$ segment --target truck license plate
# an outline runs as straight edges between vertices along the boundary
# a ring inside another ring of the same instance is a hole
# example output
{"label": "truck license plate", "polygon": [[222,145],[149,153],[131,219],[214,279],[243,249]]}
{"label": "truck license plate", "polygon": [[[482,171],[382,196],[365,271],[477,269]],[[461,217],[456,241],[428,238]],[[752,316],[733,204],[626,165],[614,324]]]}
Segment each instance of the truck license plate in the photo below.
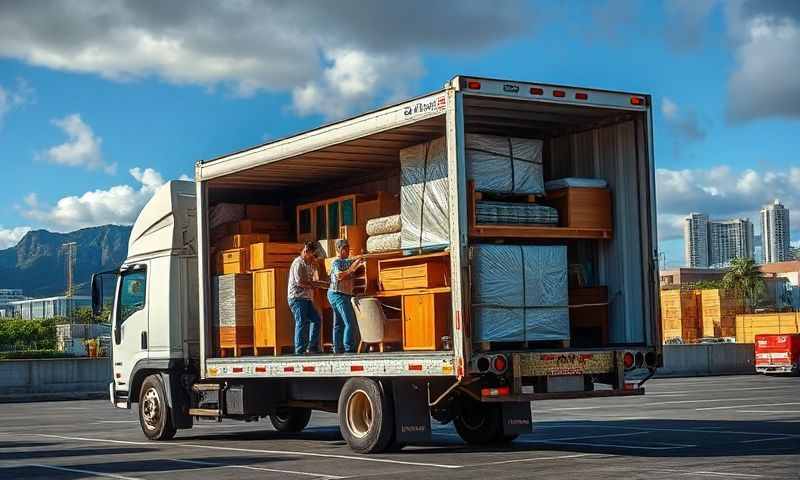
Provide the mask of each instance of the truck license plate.
{"label": "truck license plate", "polygon": [[520,354],[521,376],[542,376],[563,375],[598,374],[611,372],[614,368],[614,352],[565,352],[561,353],[538,353]]}

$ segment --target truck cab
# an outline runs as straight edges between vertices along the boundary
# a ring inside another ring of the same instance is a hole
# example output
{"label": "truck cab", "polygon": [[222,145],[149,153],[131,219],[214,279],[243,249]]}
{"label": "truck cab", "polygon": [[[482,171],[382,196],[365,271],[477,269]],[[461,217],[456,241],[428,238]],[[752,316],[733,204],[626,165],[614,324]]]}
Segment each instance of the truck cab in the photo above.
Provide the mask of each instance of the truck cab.
{"label": "truck cab", "polygon": [[[142,384],[148,376],[190,371],[194,367],[190,359],[198,357],[196,220],[195,215],[196,208],[194,183],[186,181],[171,181],[159,190],[145,206],[133,226],[129,241],[128,256],[117,271],[103,273],[116,275],[111,317],[112,336],[113,379],[109,386],[111,403],[126,409],[139,400]],[[96,274],[92,280],[93,303],[96,310],[102,305],[102,274]]]}

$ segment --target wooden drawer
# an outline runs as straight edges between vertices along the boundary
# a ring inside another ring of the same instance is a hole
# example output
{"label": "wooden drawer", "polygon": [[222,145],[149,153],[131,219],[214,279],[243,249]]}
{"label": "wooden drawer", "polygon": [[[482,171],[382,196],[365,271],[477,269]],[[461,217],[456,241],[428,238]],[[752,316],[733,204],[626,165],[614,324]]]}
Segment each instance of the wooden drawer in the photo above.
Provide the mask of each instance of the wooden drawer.
{"label": "wooden drawer", "polygon": [[276,343],[275,332],[275,308],[262,308],[254,310],[254,341],[256,347],[275,347]]}
{"label": "wooden drawer", "polygon": [[415,259],[415,257],[409,257],[381,262],[379,270],[380,289],[386,291],[410,289],[443,287],[449,285],[449,257],[439,255],[431,257]]}
{"label": "wooden drawer", "polygon": [[221,275],[240,273],[246,273],[248,269],[248,249],[242,248],[237,248],[220,251],[217,256],[217,273]]}

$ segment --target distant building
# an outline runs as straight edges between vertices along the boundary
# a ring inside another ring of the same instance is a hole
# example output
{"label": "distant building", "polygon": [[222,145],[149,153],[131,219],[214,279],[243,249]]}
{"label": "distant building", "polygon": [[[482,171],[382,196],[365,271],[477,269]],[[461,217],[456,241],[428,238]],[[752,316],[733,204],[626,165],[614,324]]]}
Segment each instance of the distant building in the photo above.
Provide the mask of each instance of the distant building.
{"label": "distant building", "polygon": [[685,218],[684,231],[685,255],[686,265],[689,267],[699,267],[704,268],[709,266],[708,235],[708,216],[700,213],[692,213]]}
{"label": "distant building", "polygon": [[709,221],[709,259],[710,266],[717,267],[727,266],[734,258],[754,258],[754,235],[752,222],[746,219],[733,219],[724,221]]}
{"label": "distant building", "polygon": [[727,269],[719,268],[701,268],[684,267],[680,268],[659,271],[660,283],[661,288],[666,288],[690,285],[702,281],[717,281],[722,279],[727,271]]}
{"label": "distant building", "polygon": [[784,207],[777,199],[773,204],[764,207],[760,212],[761,216],[762,240],[764,256],[764,263],[784,262],[790,259],[790,221],[789,210]]}
{"label": "distant building", "polygon": [[0,289],[0,317],[12,316],[12,307],[8,304],[14,301],[23,300],[28,298],[23,295],[23,289]]}
{"label": "distant building", "polygon": [[12,316],[24,319],[44,319],[62,316],[69,316],[77,308],[91,305],[91,297],[87,296],[74,296],[70,298],[63,296],[21,300],[9,302],[12,312]]}
{"label": "distant building", "polygon": [[706,214],[698,213],[692,213],[685,218],[684,229],[684,244],[686,265],[691,268],[725,267],[735,258],[739,257],[754,258],[754,233],[752,223],[747,219],[736,219],[721,221],[710,220]]}
{"label": "distant building", "polygon": [[766,275],[772,274],[778,277],[784,278],[789,282],[787,298],[785,303],[790,303],[793,308],[800,308],[800,261],[795,260],[793,261],[778,262],[761,265],[758,268]]}

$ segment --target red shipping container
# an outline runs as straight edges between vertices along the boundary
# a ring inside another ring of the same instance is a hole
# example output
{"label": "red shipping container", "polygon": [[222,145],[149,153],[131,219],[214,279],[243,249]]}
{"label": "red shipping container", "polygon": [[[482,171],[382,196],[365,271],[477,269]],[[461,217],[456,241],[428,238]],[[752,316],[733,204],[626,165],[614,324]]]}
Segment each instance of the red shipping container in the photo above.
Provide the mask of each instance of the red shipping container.
{"label": "red shipping container", "polygon": [[793,373],[797,374],[800,370],[800,334],[761,334],[755,336],[755,361],[756,371],[760,373]]}

